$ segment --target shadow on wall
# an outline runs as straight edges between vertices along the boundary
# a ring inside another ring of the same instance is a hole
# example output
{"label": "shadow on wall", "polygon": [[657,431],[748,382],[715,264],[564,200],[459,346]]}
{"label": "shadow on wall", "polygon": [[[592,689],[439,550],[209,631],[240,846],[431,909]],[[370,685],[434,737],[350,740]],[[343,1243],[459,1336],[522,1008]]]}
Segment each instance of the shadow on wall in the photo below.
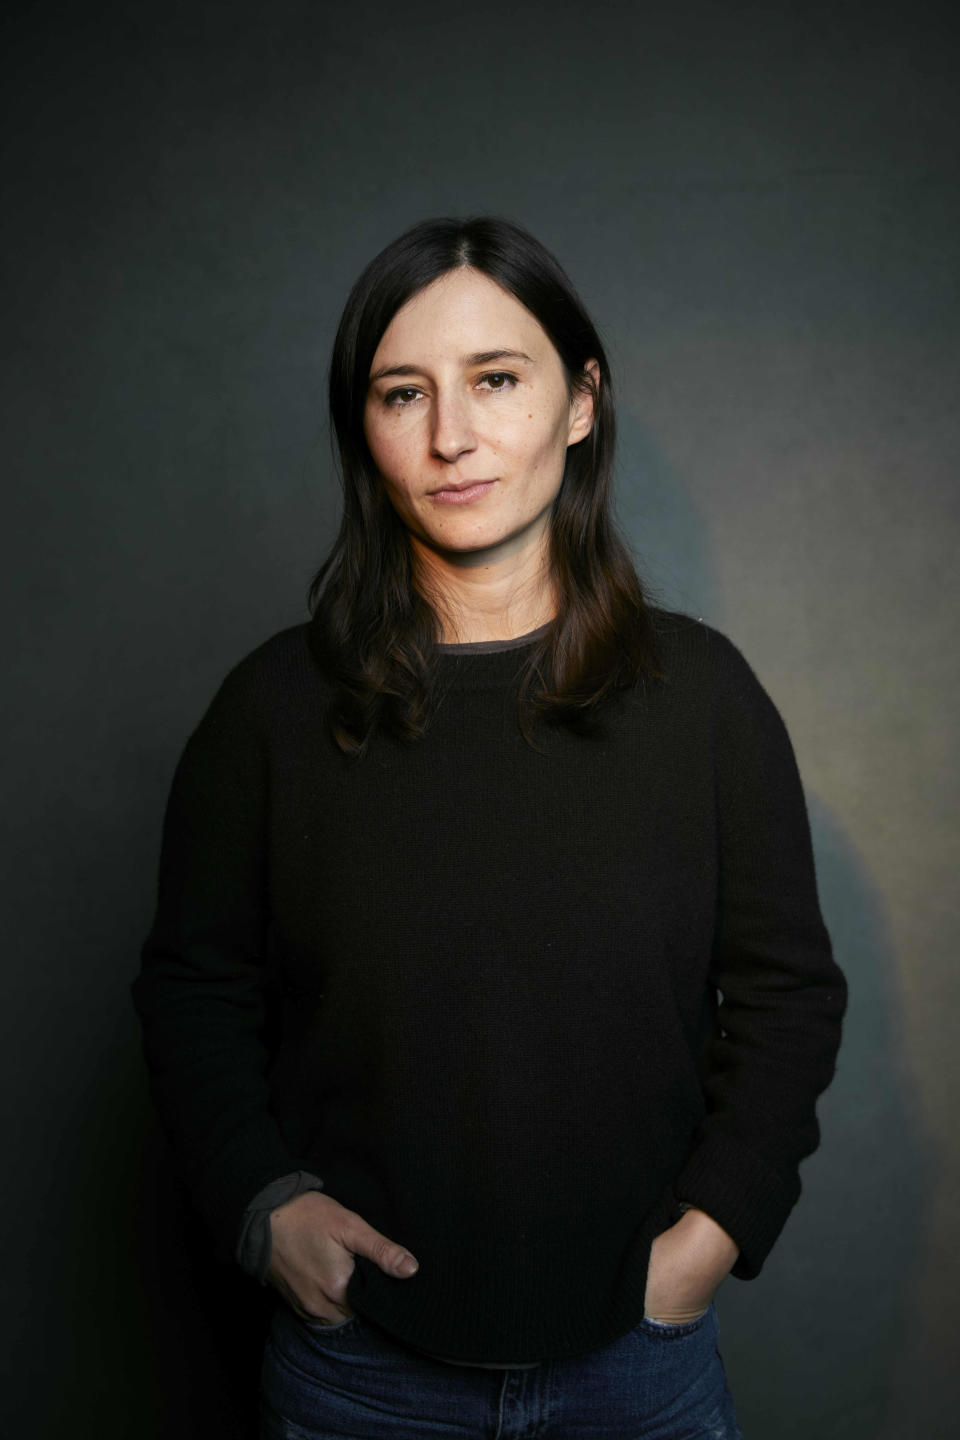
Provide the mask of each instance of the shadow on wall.
{"label": "shadow on wall", "polygon": [[896,957],[885,923],[883,906],[853,844],[818,797],[808,796],[822,906],[837,957],[850,984],[850,1003],[835,1081],[818,1106],[823,1136],[821,1148],[803,1167],[804,1194],[760,1279],[747,1285],[729,1281],[722,1291],[723,1347],[745,1434],[791,1440],[816,1434],[819,1440],[877,1440],[882,1435],[905,1339],[912,1323],[912,1292],[924,1243],[925,1213],[935,1164],[902,1048]]}
{"label": "shadow on wall", "polygon": [[153,1129],[144,1173],[139,1233],[140,1275],[150,1303],[149,1336],[155,1409],[150,1424],[139,1433],[155,1438],[204,1436],[211,1440],[257,1440],[259,1376],[263,1349],[274,1299],[272,1290],[263,1289],[237,1268],[214,1258],[212,1238],[191,1208],[176,1178],[170,1152],[157,1128]]}
{"label": "shadow on wall", "polygon": [[617,514],[632,547],[637,567],[651,603],[706,619],[710,623],[719,624],[722,606],[717,575],[682,479],[659,451],[648,428],[622,405],[618,421],[620,437],[618,443],[621,457],[617,491]]}

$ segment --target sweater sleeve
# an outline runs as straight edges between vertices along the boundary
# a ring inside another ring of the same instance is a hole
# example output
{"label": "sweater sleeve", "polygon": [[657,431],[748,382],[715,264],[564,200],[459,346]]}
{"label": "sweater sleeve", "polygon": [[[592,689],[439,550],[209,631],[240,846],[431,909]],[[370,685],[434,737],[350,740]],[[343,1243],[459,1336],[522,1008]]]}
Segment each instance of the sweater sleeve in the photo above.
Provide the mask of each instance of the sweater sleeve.
{"label": "sweater sleeve", "polygon": [[155,921],[143,947],[140,972],[132,987],[133,1002],[140,1019],[152,1094],[191,1198],[213,1231],[222,1258],[232,1257],[246,1206],[270,1181],[299,1169],[268,1106],[265,961],[267,922],[265,835],[267,792],[265,749],[248,665],[241,665],[226,679],[185,748],[174,775],[164,820]]}
{"label": "sweater sleeve", "polygon": [[676,1195],[706,1211],[732,1235],[741,1252],[733,1273],[743,1279],[757,1275],[800,1193],[799,1162],[816,1149],[820,1138],[814,1102],[832,1078],[846,1000],[846,983],[834,960],[819,908],[806,807],[791,744],[779,713],[739,652],[724,637],[708,632],[714,680],[714,752],[719,854],[719,903],[711,979],[720,994],[718,1026],[707,1057],[704,1082],[707,1110],[695,1147],[675,1184]]}

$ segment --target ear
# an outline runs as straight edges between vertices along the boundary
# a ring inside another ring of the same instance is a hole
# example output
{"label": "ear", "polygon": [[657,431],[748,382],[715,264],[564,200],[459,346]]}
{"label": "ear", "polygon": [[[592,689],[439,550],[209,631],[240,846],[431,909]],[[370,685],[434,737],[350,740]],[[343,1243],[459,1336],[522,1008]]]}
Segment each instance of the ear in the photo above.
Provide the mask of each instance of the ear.
{"label": "ear", "polygon": [[[568,446],[577,443],[589,434],[593,426],[595,409],[592,395],[588,392],[577,392],[571,404],[571,420],[568,435]],[[584,368],[593,378],[595,386],[599,389],[600,381],[600,368],[597,359],[590,359],[585,362]]]}

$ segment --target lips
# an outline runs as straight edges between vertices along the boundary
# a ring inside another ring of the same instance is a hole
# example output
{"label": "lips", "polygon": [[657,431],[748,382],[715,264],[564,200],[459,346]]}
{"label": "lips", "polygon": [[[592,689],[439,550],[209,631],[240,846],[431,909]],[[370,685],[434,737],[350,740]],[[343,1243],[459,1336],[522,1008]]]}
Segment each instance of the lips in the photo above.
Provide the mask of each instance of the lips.
{"label": "lips", "polygon": [[433,495],[450,492],[458,493],[477,486],[493,484],[496,477],[483,479],[469,480],[447,483],[439,487],[435,490],[429,493]]}
{"label": "lips", "polygon": [[430,497],[437,506],[446,507],[467,506],[481,499],[492,490],[493,486],[497,483],[496,479],[478,481],[456,482],[430,493]]}

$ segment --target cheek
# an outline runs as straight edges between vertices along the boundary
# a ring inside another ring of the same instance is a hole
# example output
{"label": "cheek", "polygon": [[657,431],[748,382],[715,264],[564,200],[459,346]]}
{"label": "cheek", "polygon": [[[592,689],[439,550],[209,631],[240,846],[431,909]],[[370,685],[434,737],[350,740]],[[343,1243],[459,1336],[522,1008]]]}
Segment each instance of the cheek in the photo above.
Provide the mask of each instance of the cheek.
{"label": "cheek", "polygon": [[385,437],[381,435],[368,436],[367,442],[371,457],[380,476],[383,489],[392,506],[401,514],[407,515],[412,503],[412,490],[410,479],[417,472],[414,460],[409,448],[399,444],[396,437]]}
{"label": "cheek", "polygon": [[556,425],[553,413],[545,413],[526,401],[520,409],[512,413],[508,418],[502,417],[499,424],[488,427],[487,438],[491,447],[513,457],[520,463],[537,461],[554,446],[556,439]]}
{"label": "cheek", "polygon": [[524,411],[524,423],[516,428],[515,440],[517,457],[522,459],[528,471],[539,475],[548,470],[552,472],[558,464],[562,467],[566,450],[566,426],[565,417],[558,418],[552,413],[547,415]]}
{"label": "cheek", "polygon": [[404,438],[401,434],[387,427],[365,426],[365,435],[369,451],[375,465],[385,479],[399,481],[406,470],[409,457],[409,446],[404,443]]}

